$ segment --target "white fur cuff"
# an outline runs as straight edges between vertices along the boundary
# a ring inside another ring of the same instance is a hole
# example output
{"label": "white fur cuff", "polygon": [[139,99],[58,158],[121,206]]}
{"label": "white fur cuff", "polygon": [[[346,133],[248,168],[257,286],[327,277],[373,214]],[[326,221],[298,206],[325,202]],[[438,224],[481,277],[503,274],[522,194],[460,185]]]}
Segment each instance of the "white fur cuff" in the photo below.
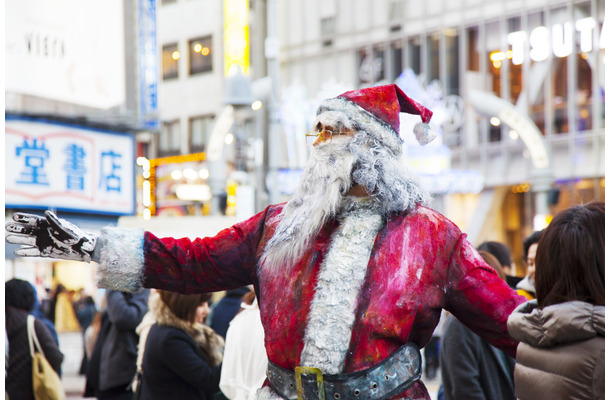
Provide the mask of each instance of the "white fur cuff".
{"label": "white fur cuff", "polygon": [[97,242],[99,247],[101,244],[100,265],[97,271],[96,278],[98,287],[128,292],[134,292],[138,291],[142,288],[144,260],[143,248],[144,236],[144,231],[141,229],[112,228],[103,228]]}

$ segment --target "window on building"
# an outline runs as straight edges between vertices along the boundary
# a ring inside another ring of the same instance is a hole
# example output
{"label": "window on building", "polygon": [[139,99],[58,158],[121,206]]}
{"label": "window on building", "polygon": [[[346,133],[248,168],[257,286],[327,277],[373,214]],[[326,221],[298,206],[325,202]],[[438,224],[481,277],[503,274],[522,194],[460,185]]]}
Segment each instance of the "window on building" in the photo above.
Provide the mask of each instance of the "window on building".
{"label": "window on building", "polygon": [[[593,112],[592,105],[592,100],[593,76],[591,66],[595,59],[594,53],[589,48],[588,42],[589,36],[585,39],[577,33],[575,46],[576,52],[576,61],[577,65],[576,70],[576,106],[577,110],[576,115],[576,130],[580,131],[592,129]],[[591,8],[590,3],[587,3],[575,5],[574,12],[576,21],[583,20],[591,16]],[[598,73],[603,76],[604,69],[600,68]],[[601,32],[601,25],[597,31]],[[584,21],[580,24],[587,24]],[[603,53],[598,56],[603,57]]]}
{"label": "window on building", "polygon": [[544,36],[546,24],[544,13],[542,11],[532,13],[528,15],[528,24],[529,48],[527,45],[527,41],[523,43],[525,54],[525,60],[529,60],[529,70],[528,91],[530,91],[529,113],[531,118],[543,135],[547,134],[545,123],[545,82],[549,76],[548,63],[541,62],[543,58],[549,56],[549,38]]}
{"label": "window on building", "polygon": [[[522,81],[523,80],[522,73],[523,69],[522,68],[523,62],[521,59],[513,60],[513,50],[509,42],[509,47],[506,53],[507,61],[509,68],[509,74],[508,81],[510,93],[510,101],[515,105],[518,101],[523,88]],[[522,32],[521,19],[519,16],[508,20],[508,37],[516,31],[518,36],[523,34],[517,32],[521,32]],[[520,48],[518,51],[522,51]]]}
{"label": "window on building", "polygon": [[159,152],[160,156],[176,155],[180,153],[180,120],[175,120],[173,121],[163,122],[161,131],[159,137]]}
{"label": "window on building", "polygon": [[427,39],[428,61],[427,66],[428,64],[428,82],[440,79],[440,33],[436,32],[431,34]]}
{"label": "window on building", "polygon": [[177,0],[161,0],[161,5],[163,6],[171,4],[176,3]]}
{"label": "window on building", "polygon": [[189,121],[190,152],[201,152],[206,149],[214,124],[214,115],[207,115],[191,118]]}
{"label": "window on building", "polygon": [[408,40],[408,67],[413,70],[416,75],[421,74],[421,37],[413,37]]}
{"label": "window on building", "polygon": [[550,16],[552,29],[551,34],[552,38],[551,43],[552,70],[551,68],[552,77],[551,81],[553,98],[552,97],[553,116],[553,133],[565,133],[569,131],[568,94],[568,56],[571,52],[573,45],[573,39],[571,39],[571,26],[564,23],[568,20],[568,11],[566,7],[551,9]]}
{"label": "window on building", "polygon": [[459,60],[460,58],[458,42],[459,43],[458,29],[446,29],[445,34],[446,52],[445,59],[447,71],[447,76],[446,93],[450,95],[455,94],[455,95],[459,94],[459,88],[460,84],[459,80],[460,76],[459,69]]}
{"label": "window on building", "polygon": [[467,69],[470,71],[479,71],[479,60],[480,56],[479,51],[479,30],[477,26],[468,28],[467,33],[467,44],[468,50],[467,61]]}
{"label": "window on building", "polygon": [[390,75],[391,80],[394,81],[402,73],[403,69],[403,44],[401,40],[391,43],[390,54],[391,58],[390,67],[391,68]]}
{"label": "window on building", "polygon": [[192,75],[212,71],[213,65],[212,61],[213,57],[212,36],[208,36],[199,38],[189,41],[189,75]]}
{"label": "window on building", "polygon": [[180,55],[177,43],[173,43],[162,46],[162,75],[164,80],[178,78],[178,62]]}

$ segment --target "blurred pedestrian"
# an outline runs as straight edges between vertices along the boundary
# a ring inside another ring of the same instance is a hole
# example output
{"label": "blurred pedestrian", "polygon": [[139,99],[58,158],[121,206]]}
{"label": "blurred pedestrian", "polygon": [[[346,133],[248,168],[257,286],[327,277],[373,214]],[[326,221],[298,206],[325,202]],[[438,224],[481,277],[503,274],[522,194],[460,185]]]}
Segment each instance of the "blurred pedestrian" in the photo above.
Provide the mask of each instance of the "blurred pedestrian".
{"label": "blurred pedestrian", "polygon": [[[9,399],[34,400],[32,376],[32,361],[28,342],[27,319],[34,305],[35,299],[34,288],[29,282],[19,279],[11,279],[5,283],[5,305],[6,331],[8,342],[8,353],[7,372],[5,380],[5,391]],[[60,373],[60,368],[64,357],[50,332],[40,320],[36,319],[34,325],[34,329],[45,357],[56,372]]]}
{"label": "blurred pedestrian", "polygon": [[251,290],[247,287],[240,287],[242,288],[227,290],[225,296],[212,306],[209,318],[209,326],[217,332],[221,336],[225,338],[230,323],[240,309],[240,305],[242,301],[242,297]]}
{"label": "blurred pedestrian", "polygon": [[67,290],[63,284],[58,284],[55,296],[55,328],[58,333],[67,332],[76,332],[81,331],[74,310],[71,299],[70,291]]}
{"label": "blurred pedestrian", "polygon": [[555,216],[540,238],[536,255],[535,287],[537,298],[518,307],[508,318],[509,333],[520,342],[517,351],[517,363],[514,374],[516,394],[520,400],[560,399],[603,399],[605,392],[605,340],[605,203],[595,202],[584,205],[573,206]]}
{"label": "blurred pedestrian", "polygon": [[101,317],[101,325],[87,370],[87,377],[85,391],[85,397],[95,397],[99,399],[118,400],[130,400],[134,397],[130,385],[136,371],[137,346],[139,337],[136,332],[136,328],[148,310],[147,302],[150,290],[146,289],[136,293],[128,293],[111,290],[106,291],[106,308]]}
{"label": "blurred pedestrian", "polygon": [[515,275],[515,264],[512,258],[510,248],[503,243],[496,241],[486,241],[477,246],[477,251],[485,251],[491,253],[500,263],[506,277],[507,284],[512,288],[516,290],[516,286],[523,278]]}
{"label": "blurred pedestrian", "polygon": [[543,231],[542,230],[534,232],[524,240],[523,244],[524,252],[524,257],[527,267],[527,271],[526,275],[516,286],[517,292],[530,300],[534,299],[536,297],[534,284],[535,278],[535,259],[539,241]]}
{"label": "blurred pedestrian", "polygon": [[84,292],[84,288],[79,290],[79,298],[72,304],[80,327],[83,339],[83,355],[79,371],[79,375],[85,375],[86,373],[88,361],[85,348],[85,333],[87,329],[92,323],[94,318],[97,313],[97,309],[94,301],[92,297]]}
{"label": "blurred pedestrian", "polygon": [[59,346],[59,342],[57,333],[54,326],[53,322],[48,319],[45,315],[41,308],[41,304],[38,298],[38,294],[34,285],[32,285],[34,292],[34,296],[35,298],[33,307],[30,313],[32,315],[45,324],[45,325],[53,337],[57,345]]}
{"label": "blurred pedestrian", "polygon": [[[219,389],[220,373],[224,340],[209,327],[203,323],[209,311],[209,300],[212,294],[185,295],[173,292],[157,291],[150,295],[149,305],[150,310],[143,322],[143,326],[151,326],[147,334],[141,330],[140,352],[144,348],[139,391],[139,398],[148,399],[212,400]],[[152,326],[148,317],[152,317]]]}
{"label": "blurred pedestrian", "polygon": [[255,400],[257,389],[262,386],[266,378],[266,371],[268,362],[264,345],[264,332],[260,316],[260,312],[254,291],[250,291],[242,297],[240,310],[230,323],[227,333],[224,356],[219,386],[226,398],[233,400]]}
{"label": "blurred pedestrian", "polygon": [[[453,316],[449,314],[444,328],[441,343],[441,351],[440,358],[442,382],[442,395],[445,400],[479,399],[492,400],[515,400],[513,378],[513,372],[515,360],[493,346],[471,331]],[[506,279],[502,266],[495,256],[485,251],[479,251],[481,257],[496,270],[501,279]]]}

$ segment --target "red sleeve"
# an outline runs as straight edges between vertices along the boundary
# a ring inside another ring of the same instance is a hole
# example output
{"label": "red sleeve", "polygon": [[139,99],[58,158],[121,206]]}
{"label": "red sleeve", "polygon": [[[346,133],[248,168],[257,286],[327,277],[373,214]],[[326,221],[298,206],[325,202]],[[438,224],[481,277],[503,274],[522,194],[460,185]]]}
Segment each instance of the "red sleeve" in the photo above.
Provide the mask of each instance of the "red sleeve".
{"label": "red sleeve", "polygon": [[[258,258],[257,251],[264,232],[265,222],[269,216],[271,207],[247,220],[221,231],[216,236],[191,240],[187,238],[158,238],[149,232],[144,233],[144,265],[143,286],[188,294],[232,289],[255,283]],[[275,213],[280,212],[275,208]]]}
{"label": "red sleeve", "polygon": [[458,240],[449,266],[447,278],[446,309],[459,319],[466,326],[494,346],[515,357],[518,342],[514,341],[509,335],[507,329],[507,319],[516,306],[526,301],[525,297],[519,295],[513,290],[499,277],[494,269],[485,263],[478,253],[466,239],[463,233]]}

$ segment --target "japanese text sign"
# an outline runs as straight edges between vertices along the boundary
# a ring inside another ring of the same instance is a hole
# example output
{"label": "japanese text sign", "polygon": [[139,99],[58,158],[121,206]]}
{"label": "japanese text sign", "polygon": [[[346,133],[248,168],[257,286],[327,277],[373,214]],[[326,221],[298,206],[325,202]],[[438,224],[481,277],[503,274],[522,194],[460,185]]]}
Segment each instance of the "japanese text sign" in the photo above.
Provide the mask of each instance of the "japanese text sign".
{"label": "japanese text sign", "polygon": [[6,161],[5,184],[6,207],[17,207],[51,208],[107,214],[129,215],[135,212],[135,145],[133,137],[126,134],[93,130],[89,128],[39,121],[7,118],[5,125],[5,157]]}

